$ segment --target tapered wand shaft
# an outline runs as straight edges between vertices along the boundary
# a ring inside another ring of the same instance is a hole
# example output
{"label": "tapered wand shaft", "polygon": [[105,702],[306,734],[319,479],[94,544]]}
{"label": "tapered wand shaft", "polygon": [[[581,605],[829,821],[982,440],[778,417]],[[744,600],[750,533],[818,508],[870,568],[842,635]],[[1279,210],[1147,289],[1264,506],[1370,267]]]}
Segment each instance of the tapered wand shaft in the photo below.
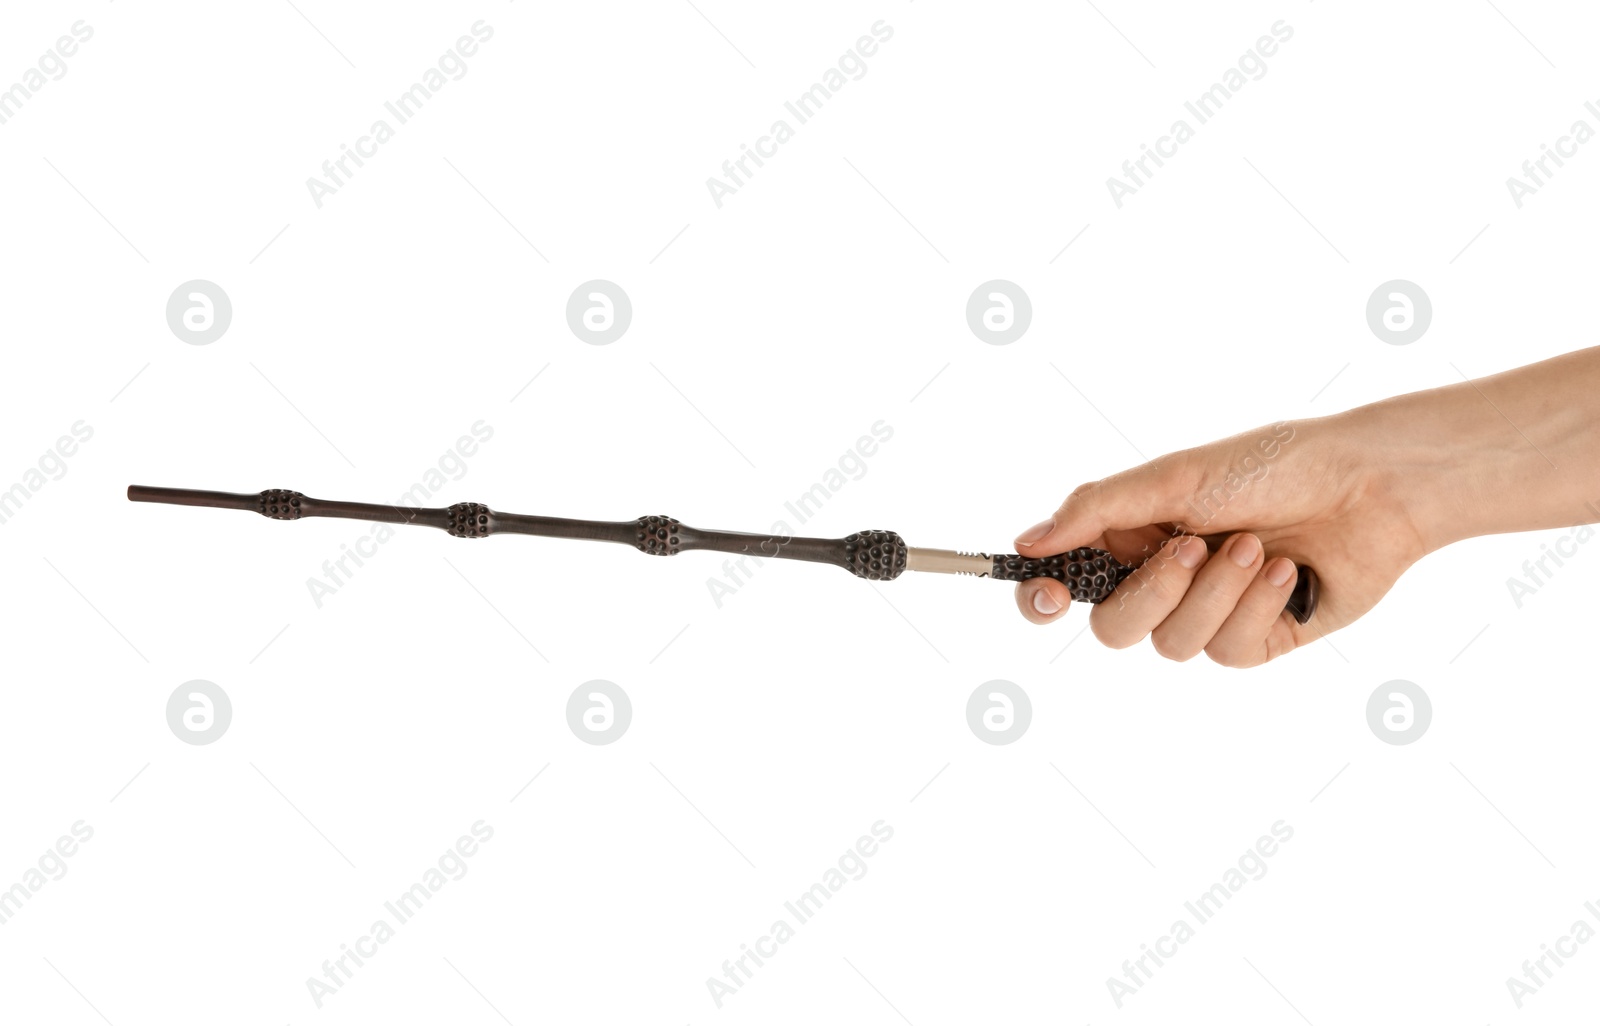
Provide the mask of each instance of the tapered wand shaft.
{"label": "tapered wand shaft", "polygon": [[705,550],[836,564],[870,580],[891,579],[906,567],[905,546],[893,532],[863,531],[842,539],[805,538],[696,529],[667,516],[646,516],[628,521],[579,520],[499,512],[479,503],[459,503],[443,508],[413,507],[319,499],[288,490],[271,489],[257,493],[235,493],[135,485],[128,487],[129,500],[254,511],[273,520],[296,520],[309,517],[329,517],[435,527],[462,538],[479,538],[494,534],[519,534],[628,544],[647,554],[669,556],[682,551]]}

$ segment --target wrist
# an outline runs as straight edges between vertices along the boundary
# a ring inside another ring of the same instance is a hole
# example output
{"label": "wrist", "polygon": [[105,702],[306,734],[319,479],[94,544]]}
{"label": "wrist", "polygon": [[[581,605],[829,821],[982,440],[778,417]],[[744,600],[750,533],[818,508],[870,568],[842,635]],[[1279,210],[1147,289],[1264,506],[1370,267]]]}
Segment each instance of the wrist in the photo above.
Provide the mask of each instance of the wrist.
{"label": "wrist", "polygon": [[[1548,477],[1555,472],[1548,459],[1507,416],[1502,407],[1512,405],[1507,395],[1494,402],[1470,381],[1456,385],[1400,396],[1340,414],[1374,471],[1373,486],[1395,502],[1414,529],[1426,553],[1472,537],[1576,522],[1576,512],[1565,512],[1554,519],[1533,497],[1549,491]],[[1518,410],[1528,429],[1542,434],[1551,427],[1527,410]]]}

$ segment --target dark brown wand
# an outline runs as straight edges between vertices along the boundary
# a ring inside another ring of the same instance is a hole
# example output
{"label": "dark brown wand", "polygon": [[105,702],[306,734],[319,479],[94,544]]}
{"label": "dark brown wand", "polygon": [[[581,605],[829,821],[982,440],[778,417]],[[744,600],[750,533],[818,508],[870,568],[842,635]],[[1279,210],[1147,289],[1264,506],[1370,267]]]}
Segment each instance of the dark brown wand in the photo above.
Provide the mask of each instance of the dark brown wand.
{"label": "dark brown wand", "polygon": [[[272,489],[252,494],[132,485],[128,490],[129,500],[254,511],[275,520],[327,517],[436,527],[461,538],[479,538],[494,534],[516,534],[623,543],[651,555],[672,556],[681,551],[705,550],[833,564],[867,580],[893,580],[906,570],[966,575],[1011,581],[1048,577],[1066,584],[1074,600],[1097,604],[1110,596],[1119,583],[1135,570],[1101,549],[1085,547],[1043,558],[909,547],[896,532],[881,530],[860,531],[841,539],[800,538],[696,529],[666,516],[647,516],[628,521],[589,521],[497,512],[480,503],[458,503],[445,508],[421,508],[317,499],[290,490]],[[1300,566],[1297,584],[1285,608],[1302,624],[1309,621],[1317,605],[1320,583],[1310,566]]]}

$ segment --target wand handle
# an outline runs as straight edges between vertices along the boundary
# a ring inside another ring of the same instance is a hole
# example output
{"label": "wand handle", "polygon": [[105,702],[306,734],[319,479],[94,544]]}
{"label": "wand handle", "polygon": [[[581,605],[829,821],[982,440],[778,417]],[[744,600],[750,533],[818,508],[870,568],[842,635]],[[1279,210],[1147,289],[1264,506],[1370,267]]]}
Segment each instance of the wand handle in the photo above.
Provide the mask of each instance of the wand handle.
{"label": "wand handle", "polygon": [[[1054,578],[1066,585],[1074,600],[1095,603],[1103,601],[1135,568],[1121,563],[1109,553],[1099,549],[1083,547],[1058,555],[1040,558],[1031,558],[1013,554],[994,555],[989,576],[999,580],[1020,581],[1042,577]],[[1307,623],[1315,611],[1320,595],[1320,580],[1311,566],[1299,565],[1298,579],[1285,608],[1301,625]]]}

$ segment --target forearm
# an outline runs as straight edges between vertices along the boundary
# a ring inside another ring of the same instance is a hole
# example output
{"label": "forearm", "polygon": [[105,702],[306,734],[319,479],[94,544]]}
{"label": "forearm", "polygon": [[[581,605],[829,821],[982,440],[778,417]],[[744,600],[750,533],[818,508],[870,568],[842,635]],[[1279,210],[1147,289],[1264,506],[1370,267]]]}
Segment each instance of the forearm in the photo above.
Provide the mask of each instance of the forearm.
{"label": "forearm", "polygon": [[1380,466],[1373,483],[1400,496],[1429,551],[1458,540],[1488,534],[1553,528],[1600,521],[1600,348],[1590,348],[1496,375],[1394,398],[1337,416],[1348,421],[1372,461]]}

